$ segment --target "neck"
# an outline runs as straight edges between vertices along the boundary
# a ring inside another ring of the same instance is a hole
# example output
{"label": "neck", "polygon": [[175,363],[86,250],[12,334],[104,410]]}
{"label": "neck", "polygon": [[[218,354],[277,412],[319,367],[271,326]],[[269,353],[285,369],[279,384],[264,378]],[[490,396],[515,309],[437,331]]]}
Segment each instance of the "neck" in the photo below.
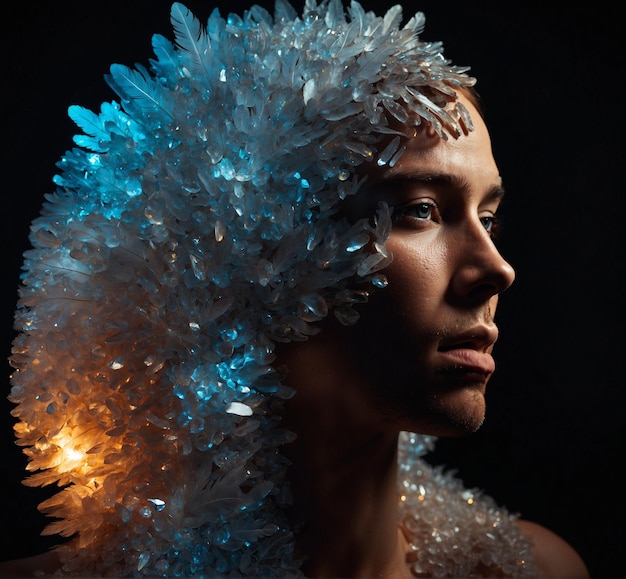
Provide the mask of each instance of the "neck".
{"label": "neck", "polygon": [[[380,430],[380,424],[371,418],[371,411],[360,405],[350,393],[354,386],[344,379],[336,365],[310,365],[306,348],[298,344],[297,364],[292,365],[287,382],[299,391],[286,405],[286,426],[297,434],[296,442],[286,449],[287,458],[292,462],[288,475],[293,497],[292,517],[296,533],[298,554],[304,558],[303,572],[309,577],[384,577],[388,579],[410,576],[405,560],[406,544],[398,530],[397,509],[397,432]],[[309,370],[324,367],[333,369],[324,373]]]}
{"label": "neck", "polygon": [[407,574],[404,559],[405,547],[398,536],[396,477],[394,445],[375,441],[360,446],[338,445],[336,438],[331,458],[316,445],[312,449],[307,441],[302,441],[288,454],[294,465],[290,470],[290,481],[293,494],[293,515],[298,534],[298,550],[305,555],[304,573],[310,577],[399,577]]}

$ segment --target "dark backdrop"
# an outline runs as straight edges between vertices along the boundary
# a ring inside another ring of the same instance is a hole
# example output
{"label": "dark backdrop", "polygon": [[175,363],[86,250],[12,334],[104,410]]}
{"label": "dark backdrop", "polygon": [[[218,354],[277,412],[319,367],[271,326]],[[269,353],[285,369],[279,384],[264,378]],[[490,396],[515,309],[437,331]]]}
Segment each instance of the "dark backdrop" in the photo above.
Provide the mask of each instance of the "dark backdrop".
{"label": "dark backdrop", "polygon": [[[624,335],[623,304],[624,242],[623,115],[625,54],[617,9],[602,1],[576,7],[573,2],[425,0],[405,3],[405,17],[420,9],[427,14],[425,40],[444,40],[447,55],[458,64],[469,64],[479,81],[496,153],[509,195],[504,206],[503,252],[517,269],[517,283],[503,295],[498,317],[502,335],[496,347],[497,371],[489,386],[487,422],[478,434],[463,440],[441,441],[432,460],[455,467],[470,486],[480,487],[510,508],[557,531],[579,549],[594,577],[623,577],[624,499],[618,471],[624,458]],[[9,355],[17,284],[29,224],[39,211],[43,194],[51,191],[56,160],[72,145],[71,136],[77,131],[66,115],[67,105],[77,103],[97,110],[101,101],[116,98],[102,79],[112,62],[146,64],[151,55],[150,36],[155,31],[171,37],[168,0],[87,2],[83,0],[23,1],[4,7],[2,21],[2,239],[7,268],[3,271],[2,346],[5,357]],[[37,537],[45,522],[34,506],[50,492],[21,486],[24,460],[13,440],[10,406],[0,395],[0,475],[1,559],[35,554],[51,542]],[[194,0],[186,3],[204,22],[215,4],[210,0]],[[242,10],[241,0],[221,3],[223,13]],[[382,12],[391,2],[368,0],[363,6]],[[5,394],[9,392],[8,364],[2,381]]]}

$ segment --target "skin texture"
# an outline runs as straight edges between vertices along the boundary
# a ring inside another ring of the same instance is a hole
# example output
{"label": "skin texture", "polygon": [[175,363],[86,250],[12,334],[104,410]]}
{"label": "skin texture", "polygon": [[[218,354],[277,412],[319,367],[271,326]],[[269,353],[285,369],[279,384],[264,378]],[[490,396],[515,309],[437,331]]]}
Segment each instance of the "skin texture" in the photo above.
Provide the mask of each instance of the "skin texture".
{"label": "skin texture", "polygon": [[[461,99],[472,114],[476,130],[444,142],[428,129],[419,130],[395,168],[371,168],[366,189],[346,205],[346,213],[353,218],[371,214],[381,200],[394,208],[394,226],[387,245],[395,260],[385,271],[390,284],[361,309],[361,318],[355,326],[345,327],[331,317],[325,321],[321,332],[306,342],[280,345],[277,363],[288,369],[285,382],[298,391],[286,404],[284,425],[299,435],[286,451],[293,464],[289,471],[294,506],[292,514],[298,537],[298,551],[307,557],[303,569],[310,577],[381,577],[392,579],[412,577],[406,563],[409,546],[397,523],[396,454],[398,431],[409,430],[441,436],[461,436],[477,430],[484,420],[486,386],[494,368],[492,350],[498,334],[494,319],[499,295],[514,281],[514,271],[498,252],[493,240],[493,221],[503,190],[486,128],[474,105],[464,95]],[[575,551],[557,535],[534,523],[520,521],[521,529],[535,541],[535,556],[546,577],[588,577],[586,567]],[[35,576],[37,568],[49,573],[57,566],[53,554],[0,565],[0,576]]]}
{"label": "skin texture", "polygon": [[370,168],[368,185],[347,209],[356,216],[370,213],[381,200],[393,207],[394,225],[387,246],[395,261],[385,270],[390,287],[375,295],[356,326],[345,329],[334,327],[328,333],[338,334],[337,364],[349,364],[358,384],[366,384],[377,408],[383,409],[391,427],[396,429],[400,420],[402,429],[444,436],[453,436],[475,431],[484,420],[486,385],[495,367],[491,353],[498,334],[494,319],[499,294],[512,284],[515,272],[499,253],[492,238],[496,228],[495,217],[503,192],[498,170],[492,155],[488,132],[482,121],[476,123],[476,129],[457,139],[442,140],[429,128],[422,129],[408,144],[406,153],[395,167],[384,170]]}

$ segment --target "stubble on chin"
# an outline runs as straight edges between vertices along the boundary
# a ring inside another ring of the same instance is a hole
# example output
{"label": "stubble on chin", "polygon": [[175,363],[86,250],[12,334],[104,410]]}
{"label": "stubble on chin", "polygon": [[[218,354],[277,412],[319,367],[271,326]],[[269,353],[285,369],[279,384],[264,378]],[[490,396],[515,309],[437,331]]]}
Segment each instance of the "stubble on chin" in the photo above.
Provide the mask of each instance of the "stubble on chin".
{"label": "stubble on chin", "polygon": [[382,415],[383,421],[399,430],[403,430],[440,437],[460,437],[472,434],[479,430],[484,422],[486,414],[486,404],[483,385],[465,386],[456,390],[426,394],[402,396],[390,404],[390,400],[377,396],[374,401]]}
{"label": "stubble on chin", "polygon": [[486,414],[486,404],[484,392],[484,384],[472,386],[465,386],[459,389],[435,395],[431,401],[431,415],[440,423],[441,431],[438,436],[461,436],[471,434],[480,429],[484,422]]}

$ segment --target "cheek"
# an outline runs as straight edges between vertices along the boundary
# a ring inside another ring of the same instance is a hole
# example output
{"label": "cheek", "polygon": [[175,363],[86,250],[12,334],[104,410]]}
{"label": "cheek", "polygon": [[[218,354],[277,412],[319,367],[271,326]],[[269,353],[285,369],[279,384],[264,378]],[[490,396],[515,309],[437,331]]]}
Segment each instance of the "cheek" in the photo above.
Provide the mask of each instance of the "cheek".
{"label": "cheek", "polygon": [[440,304],[445,294],[449,281],[447,266],[448,261],[445,247],[435,243],[426,244],[417,242],[416,236],[407,236],[388,239],[387,247],[394,257],[392,264],[384,270],[389,282],[389,286],[383,293],[388,294],[385,301],[403,316],[414,318],[419,314],[431,311]]}

